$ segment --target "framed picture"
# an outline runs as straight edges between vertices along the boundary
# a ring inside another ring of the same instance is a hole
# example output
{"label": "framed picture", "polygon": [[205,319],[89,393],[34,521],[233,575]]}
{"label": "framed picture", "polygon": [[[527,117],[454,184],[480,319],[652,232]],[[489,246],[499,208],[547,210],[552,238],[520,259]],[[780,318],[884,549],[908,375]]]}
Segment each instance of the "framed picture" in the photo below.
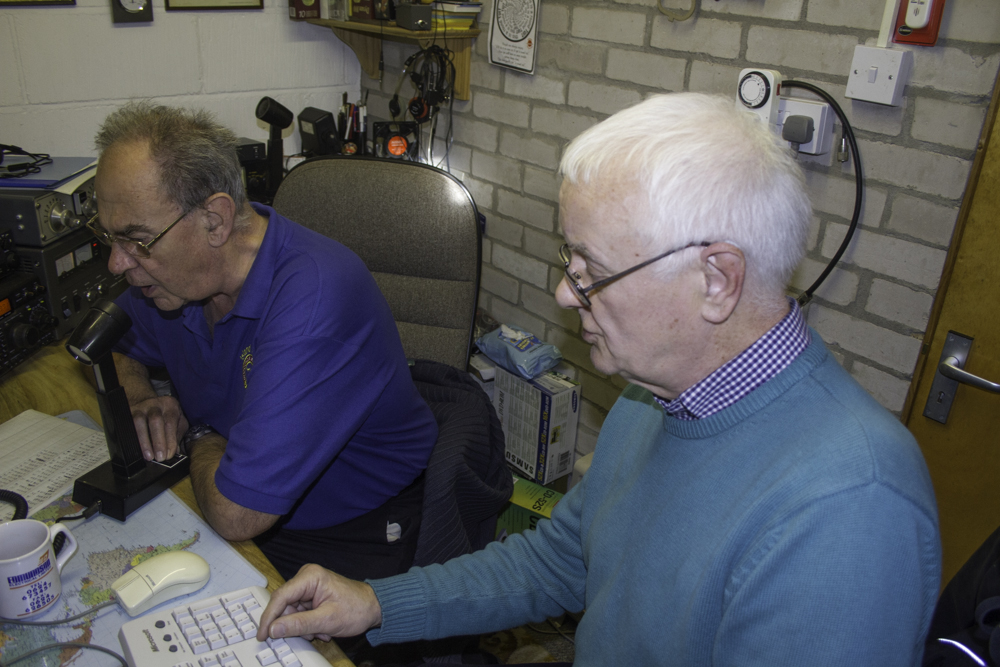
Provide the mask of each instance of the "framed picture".
{"label": "framed picture", "polygon": [[205,10],[230,10],[263,9],[263,0],[165,0],[165,10],[170,11]]}
{"label": "framed picture", "polygon": [[53,5],[75,5],[77,0],[0,0],[0,7],[11,6],[30,6]]}

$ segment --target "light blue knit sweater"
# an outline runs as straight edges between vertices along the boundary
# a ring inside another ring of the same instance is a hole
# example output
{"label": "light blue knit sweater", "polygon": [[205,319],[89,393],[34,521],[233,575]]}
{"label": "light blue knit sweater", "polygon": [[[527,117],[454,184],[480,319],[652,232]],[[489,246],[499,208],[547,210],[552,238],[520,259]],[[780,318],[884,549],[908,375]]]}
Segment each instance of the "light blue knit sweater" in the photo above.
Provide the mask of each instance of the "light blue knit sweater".
{"label": "light blue knit sweater", "polygon": [[383,626],[368,633],[373,644],[492,631],[587,608],[576,635],[576,665],[712,665],[809,666],[917,665],[939,587],[940,551],[936,511],[930,479],[916,443],[907,431],[842,370],[813,332],[813,343],[784,371],[737,403],[705,420],[686,422],[665,416],[648,391],[629,385],[605,420],[591,469],[536,530],[451,561],[372,583],[383,609]]}

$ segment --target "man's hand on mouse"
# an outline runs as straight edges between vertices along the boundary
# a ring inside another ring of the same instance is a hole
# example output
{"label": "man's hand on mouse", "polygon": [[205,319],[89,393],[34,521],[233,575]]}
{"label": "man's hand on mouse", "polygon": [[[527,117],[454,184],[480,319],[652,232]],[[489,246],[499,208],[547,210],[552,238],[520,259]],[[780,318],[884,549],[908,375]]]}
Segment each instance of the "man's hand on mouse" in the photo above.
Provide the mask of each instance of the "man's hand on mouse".
{"label": "man's hand on mouse", "polygon": [[334,637],[355,636],[381,624],[381,608],[373,589],[368,584],[348,579],[314,564],[309,564],[302,567],[297,575],[274,592],[262,615],[257,635],[258,640],[296,636],[327,641]]}
{"label": "man's hand on mouse", "polygon": [[164,461],[173,457],[178,452],[178,441],[187,430],[189,425],[177,399],[171,396],[157,396],[140,401],[132,406],[132,416],[144,458],[148,461]]}

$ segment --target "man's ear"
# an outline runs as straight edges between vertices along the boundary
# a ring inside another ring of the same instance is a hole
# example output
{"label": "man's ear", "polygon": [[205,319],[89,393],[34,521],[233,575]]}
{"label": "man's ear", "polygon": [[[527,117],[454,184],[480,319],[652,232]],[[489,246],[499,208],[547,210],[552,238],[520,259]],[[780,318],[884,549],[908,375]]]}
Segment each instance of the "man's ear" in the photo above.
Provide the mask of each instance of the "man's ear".
{"label": "man's ear", "polygon": [[721,324],[729,318],[735,309],[741,297],[746,273],[746,262],[742,251],[733,244],[722,242],[712,244],[701,251],[702,268],[705,278],[705,294],[702,309],[702,316],[711,324]]}
{"label": "man's ear", "polygon": [[226,243],[232,233],[236,212],[235,201],[226,193],[217,193],[210,196],[206,201],[204,208],[208,213],[208,236],[210,244],[214,247],[220,247]]}

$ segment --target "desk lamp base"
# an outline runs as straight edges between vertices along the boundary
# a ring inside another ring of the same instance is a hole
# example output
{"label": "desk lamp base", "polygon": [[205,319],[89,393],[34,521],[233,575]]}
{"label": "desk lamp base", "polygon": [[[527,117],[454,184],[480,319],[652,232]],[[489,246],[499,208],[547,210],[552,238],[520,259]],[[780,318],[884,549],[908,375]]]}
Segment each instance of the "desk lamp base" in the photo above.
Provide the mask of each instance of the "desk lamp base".
{"label": "desk lamp base", "polygon": [[75,480],[72,501],[89,508],[99,500],[101,504],[101,513],[123,522],[127,516],[188,475],[190,460],[185,456],[179,455],[164,463],[147,462],[145,468],[130,478],[114,474],[110,460]]}

